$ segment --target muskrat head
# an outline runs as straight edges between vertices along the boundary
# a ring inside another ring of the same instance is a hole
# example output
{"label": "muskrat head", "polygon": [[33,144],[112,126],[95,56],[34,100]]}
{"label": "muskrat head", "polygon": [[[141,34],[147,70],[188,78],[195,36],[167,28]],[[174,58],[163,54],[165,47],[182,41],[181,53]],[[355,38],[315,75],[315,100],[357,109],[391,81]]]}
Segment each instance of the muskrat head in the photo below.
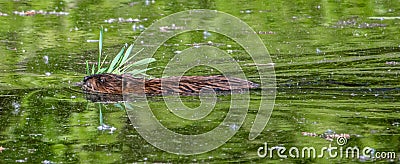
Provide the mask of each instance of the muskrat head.
{"label": "muskrat head", "polygon": [[84,80],[82,85],[82,89],[87,92],[107,93],[114,94],[121,94],[122,92],[122,76],[113,74],[95,74],[93,75],[84,77]]}

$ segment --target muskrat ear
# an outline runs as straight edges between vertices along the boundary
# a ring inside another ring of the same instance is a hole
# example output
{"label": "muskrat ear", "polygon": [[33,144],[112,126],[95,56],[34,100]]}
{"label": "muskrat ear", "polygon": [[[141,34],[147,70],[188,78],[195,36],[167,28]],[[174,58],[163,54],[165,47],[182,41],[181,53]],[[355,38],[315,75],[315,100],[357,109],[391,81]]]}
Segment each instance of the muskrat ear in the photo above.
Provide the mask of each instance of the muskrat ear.
{"label": "muskrat ear", "polygon": [[85,82],[92,76],[85,76],[83,81]]}

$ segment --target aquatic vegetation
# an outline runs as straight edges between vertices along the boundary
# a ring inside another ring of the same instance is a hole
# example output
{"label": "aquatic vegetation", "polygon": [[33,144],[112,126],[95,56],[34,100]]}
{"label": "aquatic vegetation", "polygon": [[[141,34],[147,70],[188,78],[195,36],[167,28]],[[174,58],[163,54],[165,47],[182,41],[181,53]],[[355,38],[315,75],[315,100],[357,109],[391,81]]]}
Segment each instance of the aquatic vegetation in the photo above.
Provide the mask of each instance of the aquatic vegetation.
{"label": "aquatic vegetation", "polygon": [[119,52],[108,65],[104,63],[107,59],[108,54],[107,53],[102,61],[102,57],[103,53],[102,51],[103,47],[103,32],[104,30],[102,26],[100,30],[99,41],[99,46],[98,50],[99,52],[97,66],[97,70],[96,68],[96,64],[93,64],[91,68],[90,67],[88,61],[86,61],[86,74],[88,75],[108,73],[115,74],[123,74],[127,73],[132,75],[133,76],[140,74],[142,75],[146,75],[145,73],[146,71],[151,69],[152,68],[140,69],[132,69],[135,67],[151,63],[152,62],[157,61],[153,58],[146,58],[132,63],[129,61],[139,53],[142,51],[139,51],[131,56],[132,55],[130,55],[134,46],[132,43],[128,48],[127,44],[123,46],[121,50]]}

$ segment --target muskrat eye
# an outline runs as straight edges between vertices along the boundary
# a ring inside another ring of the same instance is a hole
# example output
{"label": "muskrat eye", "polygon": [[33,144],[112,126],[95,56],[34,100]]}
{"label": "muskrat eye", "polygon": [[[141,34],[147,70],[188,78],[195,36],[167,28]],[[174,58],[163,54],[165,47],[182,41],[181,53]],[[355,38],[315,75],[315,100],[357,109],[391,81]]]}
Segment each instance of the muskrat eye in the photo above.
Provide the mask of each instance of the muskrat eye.
{"label": "muskrat eye", "polygon": [[101,77],[100,80],[101,83],[104,83],[105,82],[105,78]]}

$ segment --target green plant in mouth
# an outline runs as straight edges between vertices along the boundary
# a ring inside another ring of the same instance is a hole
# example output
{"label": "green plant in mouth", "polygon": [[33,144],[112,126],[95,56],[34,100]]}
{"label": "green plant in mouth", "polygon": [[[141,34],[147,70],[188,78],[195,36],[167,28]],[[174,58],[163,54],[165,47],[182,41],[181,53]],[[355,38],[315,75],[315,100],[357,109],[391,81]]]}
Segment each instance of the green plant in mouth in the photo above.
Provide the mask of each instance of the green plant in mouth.
{"label": "green plant in mouth", "polygon": [[103,28],[102,26],[100,30],[99,41],[99,53],[98,57],[97,68],[96,69],[96,64],[93,64],[91,68],[90,67],[88,61],[86,61],[86,74],[89,76],[95,74],[111,73],[112,74],[123,74],[127,73],[132,75],[133,76],[140,74],[142,75],[146,75],[145,73],[146,71],[151,69],[152,68],[140,69],[132,69],[135,67],[143,65],[148,64],[155,61],[155,59],[153,58],[147,58],[131,63],[130,60],[137,55],[137,54],[141,52],[139,51],[131,56],[130,55],[134,45],[132,43],[128,48],[127,44],[123,46],[121,50],[119,52],[109,64],[105,64],[108,55],[106,53],[106,55],[103,60],[101,60],[102,56],[103,40]]}

